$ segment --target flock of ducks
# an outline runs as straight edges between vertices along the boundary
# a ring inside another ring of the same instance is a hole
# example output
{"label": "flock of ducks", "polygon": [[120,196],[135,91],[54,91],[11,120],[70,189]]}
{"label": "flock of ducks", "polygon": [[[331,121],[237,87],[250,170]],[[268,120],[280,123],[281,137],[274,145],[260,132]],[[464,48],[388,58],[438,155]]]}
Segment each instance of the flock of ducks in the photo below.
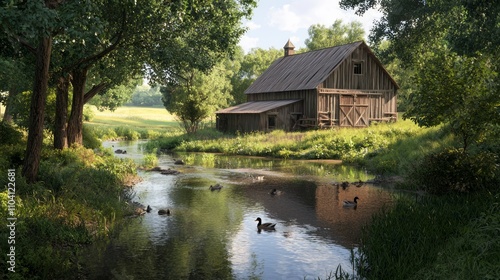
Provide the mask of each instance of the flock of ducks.
{"label": "flock of ducks", "polygon": [[[276,223],[263,223],[261,218],[259,217],[254,221],[258,221],[257,228],[259,231],[262,230],[271,231],[275,230]],[[353,200],[354,201],[346,200],[343,201],[343,207],[349,208],[352,207],[356,208],[358,203],[359,197],[355,196]],[[149,204],[146,208],[142,207],[138,207],[136,210],[136,214],[140,215],[146,213],[151,213],[152,209]],[[219,191],[224,187],[218,183],[217,184],[208,186],[210,191]],[[268,193],[272,196],[278,196],[283,194],[284,192],[275,188],[274,188]],[[171,214],[171,210],[167,208],[168,209],[159,209],[158,212],[159,215],[163,215],[170,216]],[[349,186],[349,182],[342,182],[339,186],[346,188]],[[364,183],[360,182],[352,183],[358,187],[360,187]],[[258,181],[263,180],[263,176],[259,176]],[[176,162],[176,164],[184,164],[184,162]],[[137,205],[138,203],[133,202]]]}

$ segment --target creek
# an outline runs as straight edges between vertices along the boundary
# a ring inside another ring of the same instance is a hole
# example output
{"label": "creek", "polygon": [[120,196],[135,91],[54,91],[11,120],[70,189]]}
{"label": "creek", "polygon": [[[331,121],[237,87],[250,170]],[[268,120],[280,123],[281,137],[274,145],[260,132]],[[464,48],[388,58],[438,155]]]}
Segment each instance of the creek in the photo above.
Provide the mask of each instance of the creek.
{"label": "creek", "polygon": [[[383,207],[391,204],[394,197],[390,187],[366,183],[361,185],[351,184],[345,188],[336,183],[344,181],[354,182],[370,180],[374,177],[364,171],[332,161],[313,161],[281,160],[264,158],[187,153],[178,155],[159,155],[159,166],[165,169],[171,168],[180,171],[179,175],[163,175],[158,172],[138,171],[143,180],[135,186],[135,201],[153,207],[152,212],[136,218],[128,218],[124,226],[110,239],[87,248],[81,261],[88,279],[319,279],[325,279],[341,265],[345,271],[354,273],[350,260],[351,252],[357,250],[363,225],[369,223],[373,214]],[[139,142],[105,142],[104,146],[128,151],[116,156],[132,158],[140,163],[144,157]],[[275,231],[258,231],[256,217],[262,218],[263,222],[277,223]],[[343,207],[343,199],[353,200],[355,196],[359,197],[358,206],[354,208]],[[164,208],[170,209],[171,216],[158,215],[157,211]],[[208,186],[218,184],[224,187],[219,191],[210,191]],[[269,193],[273,189],[281,190],[282,194],[273,196]],[[174,160],[182,158],[186,165],[175,165]]]}

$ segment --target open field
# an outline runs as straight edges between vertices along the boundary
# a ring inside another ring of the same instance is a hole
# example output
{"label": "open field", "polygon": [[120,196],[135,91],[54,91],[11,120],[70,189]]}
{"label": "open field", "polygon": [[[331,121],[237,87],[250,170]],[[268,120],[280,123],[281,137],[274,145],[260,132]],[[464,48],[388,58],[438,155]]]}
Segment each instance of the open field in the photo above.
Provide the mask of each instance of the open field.
{"label": "open field", "polygon": [[96,125],[114,127],[125,126],[148,129],[178,129],[179,126],[174,116],[167,112],[165,108],[137,107],[127,106],[125,107],[121,107],[112,112],[110,111],[105,111],[101,112],[94,107],[91,107],[94,113],[92,120],[86,123],[90,125]]}

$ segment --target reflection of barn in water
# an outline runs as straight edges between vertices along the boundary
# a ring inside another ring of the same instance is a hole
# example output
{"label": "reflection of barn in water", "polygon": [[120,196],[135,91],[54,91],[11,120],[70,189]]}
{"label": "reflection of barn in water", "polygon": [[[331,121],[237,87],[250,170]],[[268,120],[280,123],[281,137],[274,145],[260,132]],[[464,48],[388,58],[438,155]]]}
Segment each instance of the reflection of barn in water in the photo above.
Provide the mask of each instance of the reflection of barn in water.
{"label": "reflection of barn in water", "polygon": [[[248,197],[262,204],[272,217],[286,222],[277,226],[278,231],[286,232],[287,222],[309,225],[314,227],[317,235],[329,239],[334,239],[336,243],[348,248],[356,247],[359,241],[362,226],[370,222],[373,214],[391,201],[390,193],[366,183],[363,187],[351,186],[344,190],[340,187],[329,184],[319,185],[314,182],[296,179],[289,179],[280,177],[276,178],[266,177],[266,181],[255,184],[250,188],[244,188]],[[359,205],[356,209],[343,207],[342,200],[352,200],[355,196],[360,197]],[[284,195],[272,196],[268,193],[273,187],[284,191]]]}

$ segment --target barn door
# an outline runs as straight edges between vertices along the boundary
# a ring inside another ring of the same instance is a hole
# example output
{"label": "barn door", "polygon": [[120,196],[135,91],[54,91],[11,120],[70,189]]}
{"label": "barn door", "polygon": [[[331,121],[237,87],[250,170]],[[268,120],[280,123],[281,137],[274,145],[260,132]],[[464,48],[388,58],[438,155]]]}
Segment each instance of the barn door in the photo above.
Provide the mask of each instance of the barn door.
{"label": "barn door", "polygon": [[342,126],[359,127],[363,127],[368,126],[368,95],[340,95],[340,114],[339,125]]}

